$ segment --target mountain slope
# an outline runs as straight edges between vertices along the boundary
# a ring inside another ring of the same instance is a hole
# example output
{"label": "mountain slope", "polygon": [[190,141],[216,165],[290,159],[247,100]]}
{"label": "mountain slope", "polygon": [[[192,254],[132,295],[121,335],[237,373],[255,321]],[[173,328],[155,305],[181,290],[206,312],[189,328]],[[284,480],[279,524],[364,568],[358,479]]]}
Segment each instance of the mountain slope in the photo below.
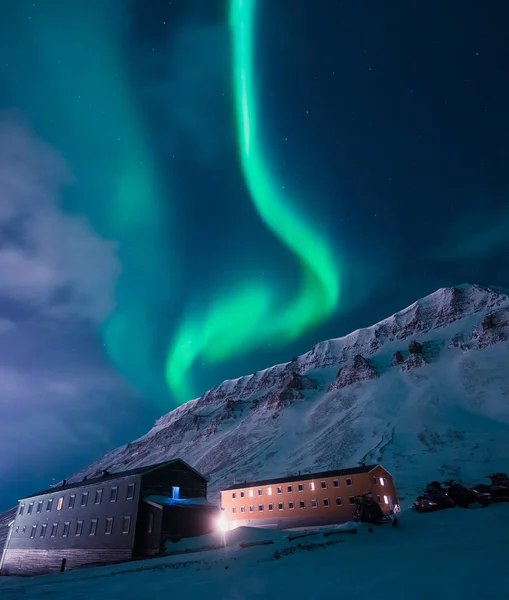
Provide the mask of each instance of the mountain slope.
{"label": "mountain slope", "polygon": [[441,289],[372,327],[356,331],[344,337],[321,342],[309,352],[286,363],[222,384],[160,418],[146,435],[127,445],[116,449],[70,480],[78,479],[105,468],[113,472],[179,456],[209,476],[212,495],[227,484],[237,481],[355,465],[359,461],[381,461],[394,475],[401,494],[412,493],[428,479],[448,476],[477,480],[490,470],[506,469],[509,462],[509,373],[506,367],[509,357],[509,297],[500,290],[472,285]]}

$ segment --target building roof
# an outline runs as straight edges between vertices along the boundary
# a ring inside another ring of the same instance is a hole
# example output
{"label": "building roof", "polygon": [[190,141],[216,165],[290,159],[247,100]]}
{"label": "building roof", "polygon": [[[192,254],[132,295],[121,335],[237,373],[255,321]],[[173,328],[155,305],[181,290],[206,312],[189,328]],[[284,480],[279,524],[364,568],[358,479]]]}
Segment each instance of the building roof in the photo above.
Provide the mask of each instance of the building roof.
{"label": "building roof", "polygon": [[102,475],[97,477],[86,478],[76,482],[69,482],[64,485],[61,483],[34,494],[19,499],[24,500],[35,497],[54,493],[60,491],[65,491],[99,483],[107,482],[138,474],[143,475],[147,474],[153,471],[170,465],[174,463],[179,462],[205,479],[205,477],[181,459],[177,458],[159,463],[143,466],[128,470],[112,473],[105,471],[106,475]]}
{"label": "building roof", "polygon": [[207,501],[207,499],[202,497],[194,498],[185,498],[175,499],[167,496],[153,495],[142,498],[146,502],[157,504],[163,506],[171,506],[194,507],[213,507],[218,508],[217,506]]}
{"label": "building roof", "polygon": [[310,480],[336,476],[352,475],[362,473],[368,473],[376,467],[380,465],[377,464],[370,465],[360,466],[350,468],[311,473],[304,473],[296,475],[278,478],[247,482],[236,484],[224,489],[223,491],[242,489],[249,487],[263,486],[272,484],[285,483]]}

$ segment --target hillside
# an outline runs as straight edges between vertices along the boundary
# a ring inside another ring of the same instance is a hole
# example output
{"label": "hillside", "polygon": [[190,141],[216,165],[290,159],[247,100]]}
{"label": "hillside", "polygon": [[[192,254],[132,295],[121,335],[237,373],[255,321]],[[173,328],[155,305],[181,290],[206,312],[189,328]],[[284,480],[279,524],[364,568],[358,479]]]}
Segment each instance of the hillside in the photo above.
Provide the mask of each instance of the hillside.
{"label": "hillside", "polygon": [[401,494],[413,494],[428,479],[449,476],[475,482],[492,469],[508,470],[509,458],[509,372],[506,367],[509,357],[509,297],[500,290],[472,285],[441,289],[377,324],[337,339],[321,342],[305,354],[293,360],[235,380],[225,381],[197,398],[161,417],[144,437],[112,451],[73,478],[78,479],[103,469],[123,470],[179,456],[209,476],[212,500],[219,488],[236,481],[354,465],[360,461],[381,461],[394,475]]}

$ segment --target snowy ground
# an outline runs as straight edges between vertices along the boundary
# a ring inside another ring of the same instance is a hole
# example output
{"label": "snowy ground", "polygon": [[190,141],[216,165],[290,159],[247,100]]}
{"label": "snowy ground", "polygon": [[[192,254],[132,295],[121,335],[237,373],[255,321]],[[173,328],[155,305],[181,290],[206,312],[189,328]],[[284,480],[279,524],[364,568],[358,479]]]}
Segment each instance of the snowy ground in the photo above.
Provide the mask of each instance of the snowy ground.
{"label": "snowy ground", "polygon": [[[376,598],[380,600],[460,599],[465,600],[492,597],[504,599],[509,597],[509,504],[469,510],[455,509],[427,515],[404,511],[399,528],[383,525],[370,533],[363,525],[355,535],[347,533],[324,536],[325,529],[294,540],[288,540],[286,536],[298,533],[242,528],[228,533],[227,546],[200,552],[189,552],[205,545],[211,547],[221,546],[220,536],[214,536],[184,541],[172,547],[174,551],[187,549],[188,553],[110,567],[95,568],[30,579],[0,578],[0,600],[41,598],[83,600],[134,600],[173,597],[214,600],[283,599],[291,596],[311,600],[346,598],[350,600]],[[264,541],[273,543],[242,548],[240,544]]]}

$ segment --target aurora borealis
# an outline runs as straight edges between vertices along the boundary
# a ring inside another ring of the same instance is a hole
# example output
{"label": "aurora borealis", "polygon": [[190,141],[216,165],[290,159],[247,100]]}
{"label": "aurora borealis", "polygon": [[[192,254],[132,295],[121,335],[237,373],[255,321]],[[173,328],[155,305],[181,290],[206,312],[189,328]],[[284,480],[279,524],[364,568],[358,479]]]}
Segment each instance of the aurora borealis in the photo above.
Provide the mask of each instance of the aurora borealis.
{"label": "aurora borealis", "polygon": [[[369,0],[352,3],[295,0],[290,11],[287,0],[0,0],[0,383],[1,387],[0,453],[0,479],[10,482],[13,496],[47,484],[111,448],[143,434],[158,416],[229,378],[244,376],[309,350],[317,342],[370,325],[441,286],[467,281],[507,286],[509,88],[505,74],[507,9],[466,1],[456,11],[435,0],[416,6],[401,1],[389,5]],[[17,465],[31,462],[41,486],[19,473]]]}

